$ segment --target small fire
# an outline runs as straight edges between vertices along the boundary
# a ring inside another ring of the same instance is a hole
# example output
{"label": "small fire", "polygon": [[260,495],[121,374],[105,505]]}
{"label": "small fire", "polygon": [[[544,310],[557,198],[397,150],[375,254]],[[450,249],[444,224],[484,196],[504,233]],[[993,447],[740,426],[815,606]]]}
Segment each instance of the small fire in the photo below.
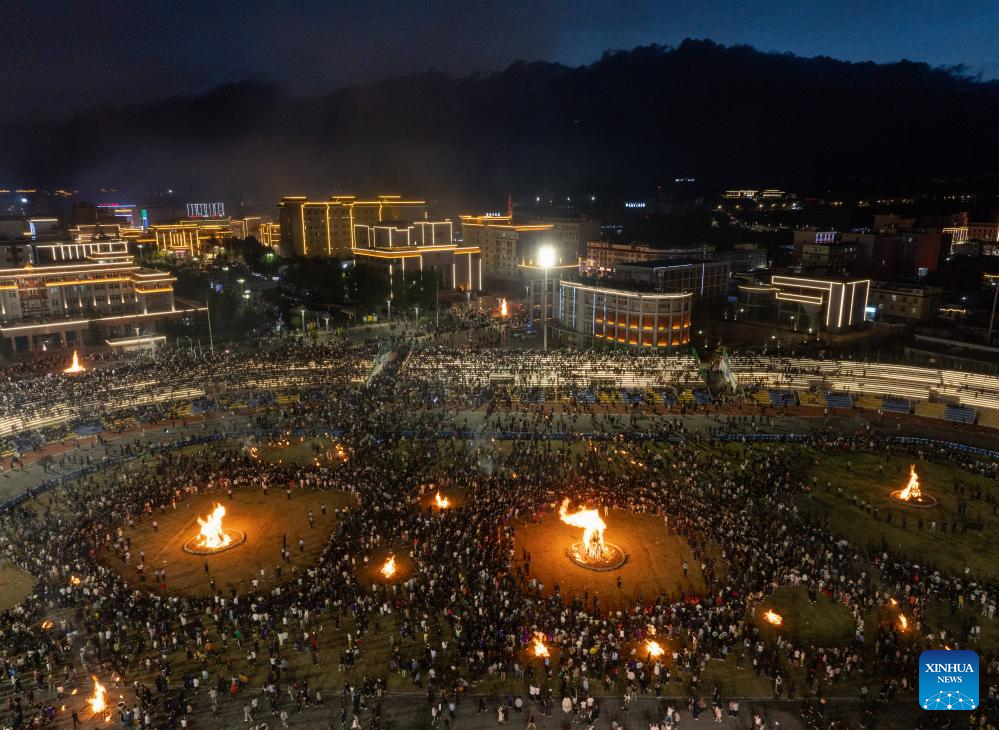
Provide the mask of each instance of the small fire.
{"label": "small fire", "polygon": [[544,643],[544,634],[535,631],[533,641],[534,646],[533,650],[536,657],[541,658],[549,657],[549,650]]}
{"label": "small fire", "polygon": [[898,601],[894,598],[890,598],[889,600],[892,606],[898,606]]}
{"label": "small fire", "polygon": [[231,543],[232,538],[222,529],[222,518],[227,514],[223,505],[216,503],[212,512],[206,519],[196,518],[200,528],[198,547],[216,550],[226,547]]}
{"label": "small fire", "polygon": [[899,492],[898,497],[901,501],[917,500],[921,497],[921,493],[918,476],[914,464],[911,464],[909,480],[905,488]]}
{"label": "small fire", "polygon": [[71,365],[63,371],[68,374],[82,372],[86,370],[84,366],[80,364],[77,351],[74,349]]}
{"label": "small fire", "polygon": [[646,650],[651,658],[656,659],[663,655],[664,651],[663,647],[657,642],[653,640],[646,641]]}
{"label": "small fire", "polygon": [[901,630],[903,631],[907,630],[908,626],[908,620],[904,614],[900,613],[899,616],[899,625]]}
{"label": "small fire", "polygon": [[385,562],[380,571],[385,578],[390,578],[396,573],[396,561],[394,555],[391,555]]}
{"label": "small fire", "polygon": [[504,317],[508,316],[508,310],[507,299],[503,298],[500,305],[500,314]]}
{"label": "small fire", "polygon": [[570,514],[568,513],[569,499],[565,498],[560,506],[559,515],[561,520],[567,524],[584,529],[582,542],[585,549],[598,555],[603,554],[605,547],[603,536],[606,524],[600,516],[598,511],[593,509],[580,511]]}
{"label": "small fire", "polygon": [[94,695],[86,700],[90,705],[93,712],[95,714],[103,712],[107,707],[105,699],[106,691],[105,687],[99,682],[96,676],[92,675],[94,683]]}
{"label": "small fire", "polygon": [[435,502],[437,507],[442,510],[449,508],[450,504],[450,500],[446,497],[442,497],[439,491],[435,494]]}
{"label": "small fire", "polygon": [[45,619],[41,624],[41,628],[44,630],[49,630],[54,626],[54,622],[50,619]]}
{"label": "small fire", "polygon": [[771,609],[768,609],[763,615],[764,620],[773,625],[779,626],[783,624],[783,617],[779,614],[775,612]]}
{"label": "small fire", "polygon": [[69,579],[69,584],[72,586],[77,586],[81,584],[81,579],[75,575],[71,575]]}

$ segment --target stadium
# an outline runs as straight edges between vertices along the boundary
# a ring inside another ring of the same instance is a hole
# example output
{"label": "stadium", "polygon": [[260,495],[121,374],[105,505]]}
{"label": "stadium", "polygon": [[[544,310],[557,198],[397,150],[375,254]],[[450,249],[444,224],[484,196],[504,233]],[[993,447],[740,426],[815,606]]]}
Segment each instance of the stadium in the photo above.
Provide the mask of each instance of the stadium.
{"label": "stadium", "polygon": [[894,364],[736,355],[723,363],[609,352],[515,350],[416,343],[309,342],[286,338],[244,349],[85,358],[80,372],[64,372],[66,363],[44,360],[7,370],[0,411],[3,476],[0,480],[0,625],[8,724],[200,726],[208,716],[222,728],[289,720],[304,728],[385,719],[383,727],[430,727],[444,720],[491,727],[500,706],[517,715],[527,706],[542,726],[629,716],[655,723],[680,711],[747,728],[757,715],[792,724],[840,719],[847,728],[874,714],[880,727],[914,727],[916,662],[924,649],[973,648],[994,677],[999,639],[994,619],[997,604],[999,377]]}

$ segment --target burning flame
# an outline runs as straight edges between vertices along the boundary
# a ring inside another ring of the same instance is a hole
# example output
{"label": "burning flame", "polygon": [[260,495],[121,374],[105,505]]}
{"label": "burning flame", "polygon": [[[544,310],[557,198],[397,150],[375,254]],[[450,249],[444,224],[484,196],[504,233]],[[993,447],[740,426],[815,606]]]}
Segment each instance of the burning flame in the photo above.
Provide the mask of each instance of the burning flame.
{"label": "burning flame", "polygon": [[657,642],[653,640],[646,641],[646,648],[648,653],[651,658],[656,659],[663,655],[664,651],[663,647]]}
{"label": "burning flame", "polygon": [[905,488],[900,491],[898,495],[899,499],[904,501],[917,500],[921,497],[921,493],[918,476],[914,464],[911,464],[909,480]]}
{"label": "burning flame", "polygon": [[64,370],[64,373],[75,373],[82,372],[86,370],[86,368],[80,364],[77,351],[74,349],[71,365]]}
{"label": "burning flame", "polygon": [[41,629],[46,630],[50,629],[54,626],[54,622],[50,619],[45,619],[41,624]]}
{"label": "burning flame", "polygon": [[783,624],[783,617],[779,614],[775,612],[771,609],[768,609],[763,615],[764,620],[773,625],[778,626]]}
{"label": "burning flame", "polygon": [[533,641],[534,646],[533,650],[536,657],[544,658],[549,656],[549,650],[544,643],[544,634],[535,631]]}
{"label": "burning flame", "polygon": [[436,506],[440,509],[447,509],[451,503],[447,497],[442,497],[439,490],[435,496]]}
{"label": "burning flame", "polygon": [[75,575],[71,575],[69,579],[69,584],[72,586],[76,586],[81,584],[81,579]]}
{"label": "burning flame", "polygon": [[907,619],[904,614],[899,613],[899,621],[900,629],[904,631],[908,628],[908,623]]}
{"label": "burning flame", "polygon": [[507,299],[503,298],[500,305],[500,312],[501,316],[506,317],[508,314],[508,310]]}
{"label": "burning flame", "polygon": [[898,605],[898,601],[894,598],[890,598],[889,600],[892,606],[896,606]]}
{"label": "burning flame", "polygon": [[380,571],[385,578],[390,578],[396,573],[396,563],[394,555],[391,555],[385,562]]}
{"label": "burning flame", "polygon": [[222,529],[222,518],[227,514],[223,505],[216,503],[212,513],[204,520],[200,517],[196,519],[200,527],[198,546],[214,550],[220,549],[229,545],[232,538]]}
{"label": "burning flame", "polygon": [[90,705],[93,712],[95,714],[103,712],[107,707],[105,699],[106,689],[98,680],[96,676],[92,675],[94,683],[94,695],[86,700]]}
{"label": "burning flame", "polygon": [[598,547],[597,553],[602,553],[605,548],[603,533],[606,528],[606,524],[600,516],[598,510],[581,510],[573,514],[568,514],[569,499],[565,498],[560,506],[559,515],[562,521],[572,526],[584,528],[582,543],[587,550],[592,546]]}

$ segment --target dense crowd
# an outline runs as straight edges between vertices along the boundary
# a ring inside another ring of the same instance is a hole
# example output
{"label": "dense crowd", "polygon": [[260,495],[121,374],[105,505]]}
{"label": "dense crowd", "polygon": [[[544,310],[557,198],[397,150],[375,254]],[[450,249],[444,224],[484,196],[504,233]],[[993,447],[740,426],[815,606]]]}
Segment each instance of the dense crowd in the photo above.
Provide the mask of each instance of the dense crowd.
{"label": "dense crowd", "polygon": [[[976,647],[982,624],[994,618],[999,586],[969,570],[954,575],[881,546],[851,545],[798,503],[831,486],[812,481],[797,468],[801,447],[817,453],[880,452],[951,461],[967,470],[998,478],[997,463],[945,449],[891,442],[868,431],[851,437],[819,432],[798,443],[722,444],[709,433],[689,434],[678,420],[662,419],[652,440],[626,442],[614,437],[632,424],[627,413],[596,416],[602,440],[564,444],[544,437],[573,430],[575,414],[497,414],[492,423],[538,436],[509,442],[436,438],[447,409],[414,407],[425,393],[397,377],[400,362],[389,359],[365,389],[347,386],[366,355],[355,347],[291,344],[258,355],[270,363],[313,362],[330,373],[324,397],[289,407],[273,405],[245,419],[252,430],[326,428],[340,432],[351,458],[318,466],[292,466],[257,460],[246,444],[220,440],[206,454],[124,441],[106,467],[0,516],[0,554],[37,578],[34,595],[0,617],[0,687],[8,700],[0,715],[7,728],[42,727],[61,717],[70,685],[89,690],[92,673],[124,697],[111,711],[124,725],[162,728],[208,726],[202,719],[235,704],[248,727],[284,725],[298,710],[322,706],[331,727],[381,727],[387,689],[402,684],[426,694],[428,719],[447,728],[459,703],[472,703],[501,722],[555,715],[585,727],[627,723],[627,705],[640,695],[662,697],[658,730],[704,715],[714,718],[741,713],[731,687],[706,683],[707,666],[726,660],[765,683],[775,698],[795,700],[821,724],[827,695],[848,689],[863,698],[888,700],[911,691],[921,650],[946,646]],[[137,521],[159,519],[193,494],[233,489],[262,490],[294,510],[299,489],[346,492],[357,506],[343,512],[317,563],[299,564],[283,554],[249,591],[184,599],[169,592],[170,576],[157,571],[147,585],[128,585],[115,568],[121,562],[138,565],[127,535]],[[622,602],[593,594],[569,595],[537,581],[529,551],[517,548],[518,531],[551,515],[565,496],[603,512],[619,509],[656,515],[688,545],[703,588],[634,596]],[[824,646],[761,630],[756,615],[776,588],[801,586],[811,599],[838,602],[855,617],[852,638]],[[146,368],[170,369],[171,377],[233,378],[242,370],[235,354],[192,363],[174,355]],[[411,572],[399,583],[370,581],[368,568],[388,548],[405,553]],[[995,712],[998,690],[984,681],[999,672],[999,655],[983,653],[983,701]],[[102,387],[136,365],[108,363],[109,375],[90,375],[67,388]],[[963,609],[957,630],[925,614],[930,602]],[[441,513],[425,506],[434,489],[462,495],[459,507]],[[528,660],[537,632],[552,650],[548,662]],[[622,713],[605,717],[602,695],[625,697]],[[503,687],[499,701],[465,696],[484,686]],[[653,635],[669,648],[656,660],[642,646]],[[626,448],[632,468],[607,468],[608,460]],[[978,491],[961,495],[992,508],[998,495]],[[387,634],[388,650],[377,657],[370,647]],[[854,509],[867,510],[850,493],[839,493]],[[910,631],[899,629],[899,610],[910,616]],[[11,383],[35,383],[36,376],[27,374]],[[875,627],[864,623],[873,610],[880,619]]]}

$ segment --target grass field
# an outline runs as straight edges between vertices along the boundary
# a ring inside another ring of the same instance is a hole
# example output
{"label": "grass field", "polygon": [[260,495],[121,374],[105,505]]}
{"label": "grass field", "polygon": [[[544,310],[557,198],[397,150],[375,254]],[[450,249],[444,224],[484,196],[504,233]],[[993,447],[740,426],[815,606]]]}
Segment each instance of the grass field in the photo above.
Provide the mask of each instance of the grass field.
{"label": "grass field", "polygon": [[337,440],[325,437],[308,438],[302,437],[286,436],[257,444],[253,447],[253,452],[259,460],[268,463],[300,465],[313,465],[318,466],[341,460],[347,455]]}
{"label": "grass field", "polygon": [[[814,644],[818,646],[841,646],[849,643],[855,632],[855,622],[851,610],[842,604],[834,602],[820,594],[815,604],[809,603],[806,589],[799,587],[781,587],[756,608],[753,621],[765,637],[774,638],[778,636],[788,637],[800,645]],[[782,625],[776,627],[762,619],[763,613],[769,609],[779,614],[785,619]]]}
{"label": "grass field", "polygon": [[[132,562],[125,566],[115,553],[104,551],[98,557],[136,586],[141,585],[136,567],[140,550],[145,552],[146,589],[156,589],[153,570],[166,569],[166,592],[187,595],[211,595],[210,577],[214,577],[217,590],[228,594],[232,587],[241,592],[251,589],[253,579],[259,579],[261,568],[265,570],[264,588],[289,579],[294,565],[300,571],[314,564],[335,525],[334,508],[352,507],[353,499],[345,493],[295,490],[290,501],[282,490],[271,490],[266,498],[259,490],[236,490],[231,501],[221,493],[199,495],[179,503],[177,509],[157,514],[158,532],[153,532],[152,517],[137,524],[134,530],[125,534],[132,538]],[[242,530],[246,535],[246,542],[222,553],[206,557],[187,553],[182,549],[185,541],[198,534],[197,518],[208,515],[217,501],[227,508],[222,526]],[[282,534],[286,534],[292,563],[283,563],[280,556]],[[317,525],[310,529],[308,515],[311,509]],[[283,577],[277,580],[275,568],[282,566]],[[299,551],[298,539],[305,539],[305,551]],[[322,515],[321,504],[327,505],[327,515]]]}
{"label": "grass field", "polygon": [[[998,496],[995,483],[947,464],[920,461],[916,465],[923,491],[937,497],[939,504],[932,508],[907,507],[891,499],[889,493],[904,486],[908,478],[909,460],[889,453],[825,452],[806,451],[801,458],[808,475],[816,478],[812,496],[800,499],[799,507],[826,519],[831,530],[862,547],[886,545],[890,551],[919,565],[932,567],[953,574],[962,573],[969,566],[973,575],[990,580],[999,579],[999,563],[994,559],[999,553],[999,520],[987,503],[958,495],[955,486],[959,480],[969,487],[981,487],[984,493]],[[942,532],[942,521],[953,522],[961,498],[967,501],[967,520],[983,524],[982,530]],[[853,495],[880,509],[878,518],[853,504]],[[937,521],[938,531],[930,533],[930,521]],[[923,519],[923,532],[918,529],[918,520]],[[887,512],[892,516],[891,524],[886,521]]]}
{"label": "grass field", "polygon": [[0,612],[11,609],[27,597],[32,594],[36,582],[33,576],[10,563],[2,562],[0,566]]}

